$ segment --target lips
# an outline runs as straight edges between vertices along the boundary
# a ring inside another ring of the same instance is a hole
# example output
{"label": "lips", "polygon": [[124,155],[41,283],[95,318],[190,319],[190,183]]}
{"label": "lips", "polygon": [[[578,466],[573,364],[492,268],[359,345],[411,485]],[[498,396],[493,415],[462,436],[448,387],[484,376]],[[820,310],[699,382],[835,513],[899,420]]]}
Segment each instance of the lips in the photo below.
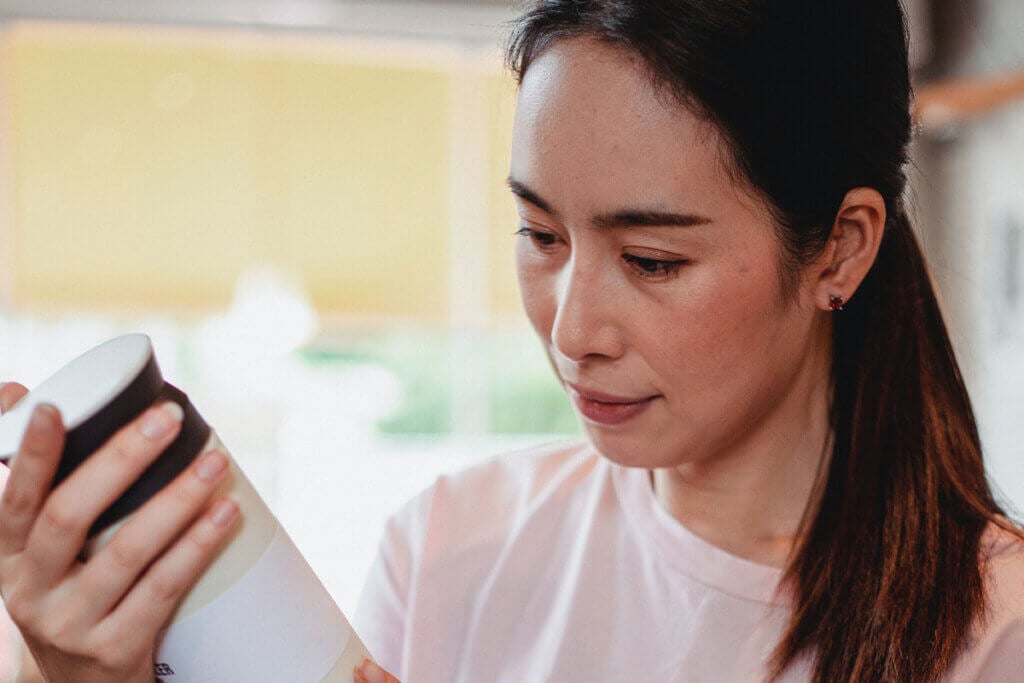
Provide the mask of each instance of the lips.
{"label": "lips", "polygon": [[661,397],[657,395],[636,398],[618,396],[583,388],[567,382],[566,386],[577,410],[589,421],[604,425],[616,425],[621,424],[636,417],[645,411],[655,399]]}

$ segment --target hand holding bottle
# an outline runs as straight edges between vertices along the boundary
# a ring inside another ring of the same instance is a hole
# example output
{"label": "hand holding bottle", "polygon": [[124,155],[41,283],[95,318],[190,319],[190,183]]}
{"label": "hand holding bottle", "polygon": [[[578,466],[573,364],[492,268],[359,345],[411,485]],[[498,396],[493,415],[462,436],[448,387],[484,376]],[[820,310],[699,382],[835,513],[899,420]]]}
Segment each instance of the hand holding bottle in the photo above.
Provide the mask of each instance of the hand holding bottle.
{"label": "hand holding bottle", "polygon": [[[238,505],[229,500],[211,501],[227,469],[227,457],[216,451],[207,452],[135,513],[96,554],[83,563],[79,557],[91,525],[173,441],[180,427],[181,412],[175,405],[156,405],[119,431],[51,492],[50,488],[63,448],[65,432],[59,413],[51,406],[37,406],[14,461],[0,504],[0,594],[44,675],[53,683],[153,682],[153,653],[161,631],[187,589],[210,563],[237,520]],[[0,389],[0,406],[5,412],[27,392],[21,385],[9,384]]]}

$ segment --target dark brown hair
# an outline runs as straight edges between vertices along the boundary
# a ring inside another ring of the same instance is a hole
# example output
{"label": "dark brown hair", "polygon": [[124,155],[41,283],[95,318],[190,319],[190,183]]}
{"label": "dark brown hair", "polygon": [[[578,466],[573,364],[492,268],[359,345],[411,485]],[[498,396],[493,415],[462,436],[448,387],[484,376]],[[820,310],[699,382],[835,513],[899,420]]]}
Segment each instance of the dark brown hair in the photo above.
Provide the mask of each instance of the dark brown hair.
{"label": "dark brown hair", "polygon": [[508,63],[520,81],[534,59],[555,41],[586,36],[639,54],[655,82],[717,127],[729,147],[735,172],[764,198],[777,217],[785,279],[791,281],[826,246],[839,205],[850,188],[873,187],[883,196],[888,213],[878,258],[850,302],[834,317],[830,457],[782,584],[794,593],[794,611],[772,662],[775,677],[802,655],[814,657],[814,681],[915,682],[939,679],[962,650],[986,611],[981,540],[990,522],[1020,535],[995,501],[986,478],[975,420],[919,245],[903,204],[911,127],[906,25],[898,0],[542,0],[516,23],[507,51]]}

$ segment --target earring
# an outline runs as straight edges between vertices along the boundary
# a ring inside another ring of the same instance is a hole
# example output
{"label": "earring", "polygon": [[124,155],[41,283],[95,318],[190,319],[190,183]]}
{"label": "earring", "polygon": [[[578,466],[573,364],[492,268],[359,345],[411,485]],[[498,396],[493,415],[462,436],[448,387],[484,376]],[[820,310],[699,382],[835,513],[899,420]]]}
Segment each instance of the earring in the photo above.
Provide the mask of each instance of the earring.
{"label": "earring", "polygon": [[843,297],[834,295],[829,297],[829,311],[842,311],[845,302]]}

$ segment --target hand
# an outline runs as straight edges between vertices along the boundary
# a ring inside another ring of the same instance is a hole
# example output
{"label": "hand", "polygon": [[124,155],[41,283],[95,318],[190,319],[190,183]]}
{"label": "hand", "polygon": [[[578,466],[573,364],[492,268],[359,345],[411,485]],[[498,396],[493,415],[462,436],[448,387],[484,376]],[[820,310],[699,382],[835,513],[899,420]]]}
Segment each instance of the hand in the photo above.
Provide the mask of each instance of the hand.
{"label": "hand", "polygon": [[[91,525],[174,439],[180,428],[180,414],[161,406],[153,407],[117,433],[51,492],[50,488],[64,444],[65,432],[59,413],[52,405],[35,408],[0,501],[0,594],[46,679],[52,683],[153,682],[153,655],[161,632],[183,594],[214,556],[236,520],[238,507],[229,499],[210,505],[210,498],[227,471],[227,456],[215,451],[199,456],[198,461],[128,518],[104,546],[84,563],[78,559]],[[28,392],[20,385],[8,384],[0,388],[0,408],[7,410]]]}
{"label": "hand", "polygon": [[391,675],[369,659],[366,659],[359,668],[355,669],[353,673],[354,683],[400,683],[395,677]]}

